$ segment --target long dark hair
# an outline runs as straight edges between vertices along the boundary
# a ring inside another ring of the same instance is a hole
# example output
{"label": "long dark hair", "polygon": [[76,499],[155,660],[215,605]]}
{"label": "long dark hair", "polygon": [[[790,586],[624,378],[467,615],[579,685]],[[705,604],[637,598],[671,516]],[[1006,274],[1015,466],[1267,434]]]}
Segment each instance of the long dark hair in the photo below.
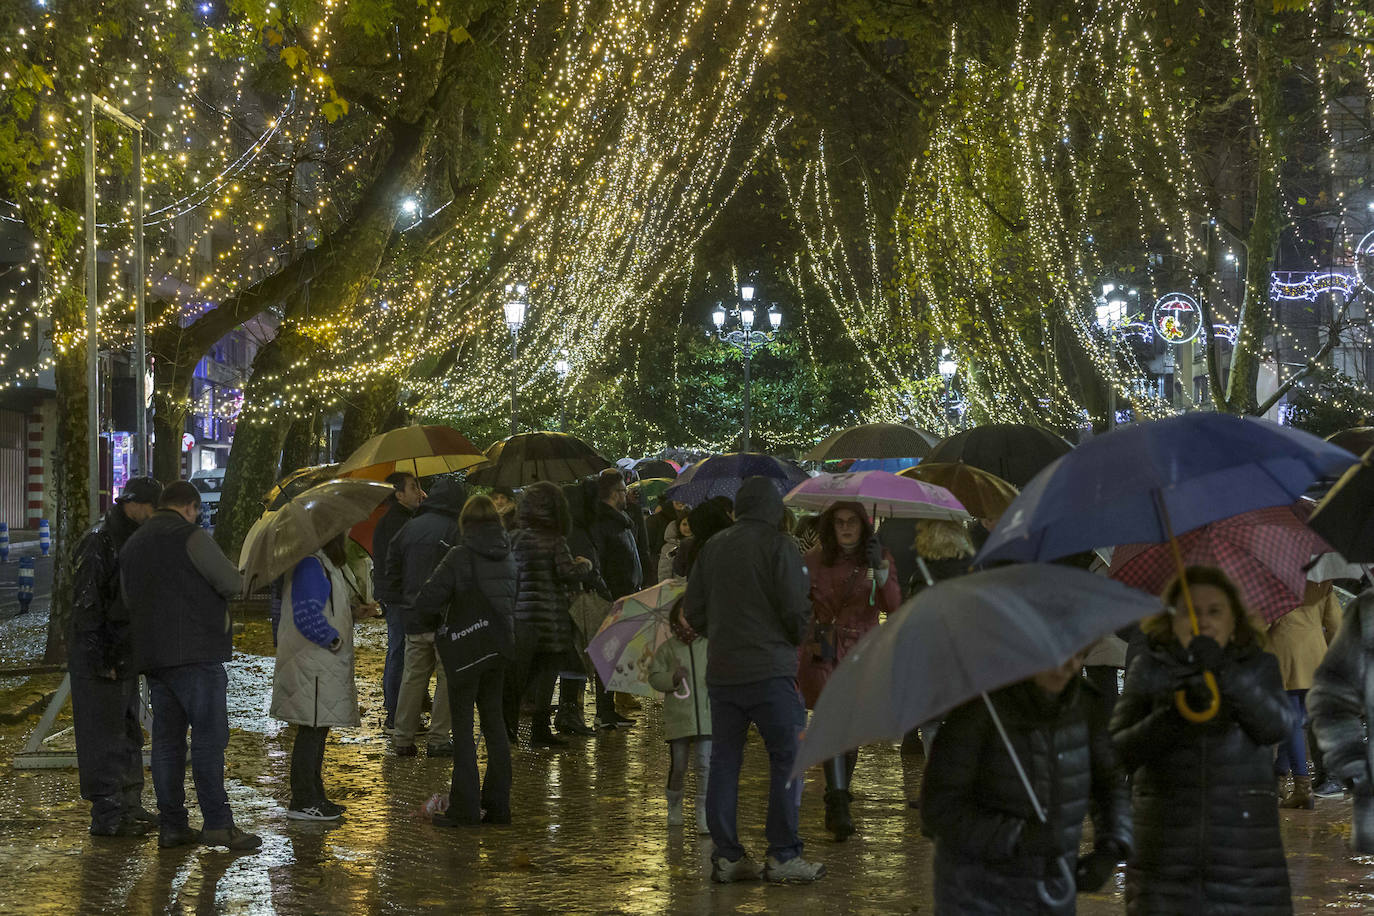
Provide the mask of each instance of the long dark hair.
{"label": "long dark hair", "polygon": [[863,528],[859,543],[860,547],[870,539],[874,533],[874,527],[862,505],[852,501],[841,501],[831,505],[820,516],[817,524],[822,552],[822,563],[827,566],[833,566],[843,552],[837,540],[834,529],[834,516],[840,510],[849,510],[856,514],[860,520]]}

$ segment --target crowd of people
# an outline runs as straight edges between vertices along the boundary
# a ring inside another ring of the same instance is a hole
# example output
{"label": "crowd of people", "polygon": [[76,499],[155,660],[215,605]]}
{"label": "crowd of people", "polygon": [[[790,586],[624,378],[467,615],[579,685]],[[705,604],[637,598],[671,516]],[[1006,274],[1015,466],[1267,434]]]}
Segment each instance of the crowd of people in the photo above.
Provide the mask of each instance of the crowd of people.
{"label": "crowd of people", "polygon": [[[345,533],[302,560],[281,581],[271,715],[294,726],[287,818],[332,821],[345,816],[323,781],[328,732],[360,725],[353,643],[354,623],[381,615],[388,635],[382,689],[391,754],[440,756],[454,759],[447,807],[432,816],[440,828],[511,824],[512,745],[555,750],[574,739],[635,726],[587,659],[587,642],[613,602],[667,579],[685,579],[683,598],[669,612],[672,636],[654,651],[647,683],[662,694],[668,828],[683,827],[687,769],[696,766],[695,828],[712,839],[712,879],[814,882],[825,866],[805,859],[799,830],[800,782],[790,778],[807,718],[841,660],[907,598],[941,580],[966,574],[976,545],[997,520],[878,525],[858,503],[840,502],[798,522],[769,478],[748,478],[731,499],[641,506],[614,468],[581,483],[476,493],[447,478],[426,489],[409,473],[387,479],[394,491],[373,535],[372,560],[351,555]],[[935,909],[942,913],[1073,913],[1076,893],[1099,889],[1124,861],[1128,913],[1292,912],[1279,811],[1312,809],[1314,796],[1355,795],[1355,848],[1374,846],[1374,794],[1367,751],[1367,663],[1374,626],[1361,598],[1344,618],[1330,582],[1312,582],[1301,606],[1267,630],[1248,614],[1237,587],[1218,569],[1194,566],[1164,591],[1165,611],[1045,671],[919,726],[903,750],[927,755],[919,806],[924,831],[935,843]],[[136,478],[78,548],[70,666],[82,789],[95,836],[138,836],[157,828],[161,847],[200,843],[250,851],[262,841],[235,826],[224,789],[224,753],[228,738],[225,668],[232,649],[227,600],[241,592],[240,573],[196,523],[200,495],[189,483]],[[736,811],[744,748],[752,725],[767,749],[769,784],[764,861],[757,864],[739,838]],[[824,828],[839,842],[861,829],[850,812],[860,753],[854,750],[824,762]],[[138,675],[148,677],[152,709],[152,774],[159,814],[143,809]],[[192,778],[205,823],[191,828],[183,796],[188,731]],[[1186,711],[1207,705],[1213,691],[1221,698],[1219,715],[1197,722]],[[1197,619],[1195,634],[1181,608],[1185,578]],[[486,746],[486,772],[480,772],[474,725]],[[1092,821],[1091,850],[1080,855],[1085,818]],[[586,692],[594,693],[594,724],[585,722]],[[421,716],[434,681],[428,732]],[[1045,803],[1038,813],[1026,787]]]}

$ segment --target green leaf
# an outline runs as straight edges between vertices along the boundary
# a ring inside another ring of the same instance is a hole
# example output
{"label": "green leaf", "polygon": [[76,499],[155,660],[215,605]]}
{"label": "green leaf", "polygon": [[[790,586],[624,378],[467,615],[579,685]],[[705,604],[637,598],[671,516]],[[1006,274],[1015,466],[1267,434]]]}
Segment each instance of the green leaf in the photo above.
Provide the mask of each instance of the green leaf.
{"label": "green leaf", "polygon": [[457,46],[471,39],[470,33],[462,26],[457,26],[450,31],[450,37]]}
{"label": "green leaf", "polygon": [[285,64],[291,69],[296,69],[305,63],[308,59],[308,52],[304,49],[298,46],[289,46],[283,48],[280,52],[280,57]]}

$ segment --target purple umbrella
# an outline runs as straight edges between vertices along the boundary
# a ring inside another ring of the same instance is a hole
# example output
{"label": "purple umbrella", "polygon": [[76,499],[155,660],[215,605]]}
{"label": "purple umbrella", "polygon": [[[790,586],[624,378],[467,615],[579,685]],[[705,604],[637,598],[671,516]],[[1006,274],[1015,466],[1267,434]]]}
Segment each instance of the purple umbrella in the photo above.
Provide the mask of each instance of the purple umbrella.
{"label": "purple umbrella", "polygon": [[687,468],[665,492],[667,498],[694,507],[717,496],[725,496],[733,500],[743,481],[749,477],[760,476],[770,478],[780,495],[784,495],[795,486],[808,478],[806,473],[794,464],[760,453],[734,453],[707,458]]}
{"label": "purple umbrella", "polygon": [[972,517],[946,488],[882,471],[875,471],[818,476],[805,481],[790,491],[784,498],[784,503],[795,508],[823,511],[836,502],[855,502],[871,509],[872,515],[895,518],[919,518],[967,521]]}

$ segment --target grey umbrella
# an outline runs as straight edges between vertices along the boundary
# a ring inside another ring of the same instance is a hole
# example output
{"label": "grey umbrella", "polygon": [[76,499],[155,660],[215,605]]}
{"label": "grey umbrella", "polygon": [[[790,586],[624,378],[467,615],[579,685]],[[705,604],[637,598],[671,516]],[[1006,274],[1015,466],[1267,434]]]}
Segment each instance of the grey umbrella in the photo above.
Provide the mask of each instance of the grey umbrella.
{"label": "grey umbrella", "polygon": [[951,579],[920,592],[853,648],[828,680],[802,741],[793,774],[870,742],[893,739],[975,697],[983,697],[1040,821],[1046,815],[1013,749],[988,693],[1054,667],[1106,634],[1162,610],[1159,599],[1100,576],[1069,567],[1042,564],[1008,566]]}
{"label": "grey umbrella", "polygon": [[922,458],[929,454],[938,437],[922,430],[900,424],[886,423],[870,423],[849,428],[830,435],[803,456],[803,460],[820,461],[839,459],[883,459]]}

